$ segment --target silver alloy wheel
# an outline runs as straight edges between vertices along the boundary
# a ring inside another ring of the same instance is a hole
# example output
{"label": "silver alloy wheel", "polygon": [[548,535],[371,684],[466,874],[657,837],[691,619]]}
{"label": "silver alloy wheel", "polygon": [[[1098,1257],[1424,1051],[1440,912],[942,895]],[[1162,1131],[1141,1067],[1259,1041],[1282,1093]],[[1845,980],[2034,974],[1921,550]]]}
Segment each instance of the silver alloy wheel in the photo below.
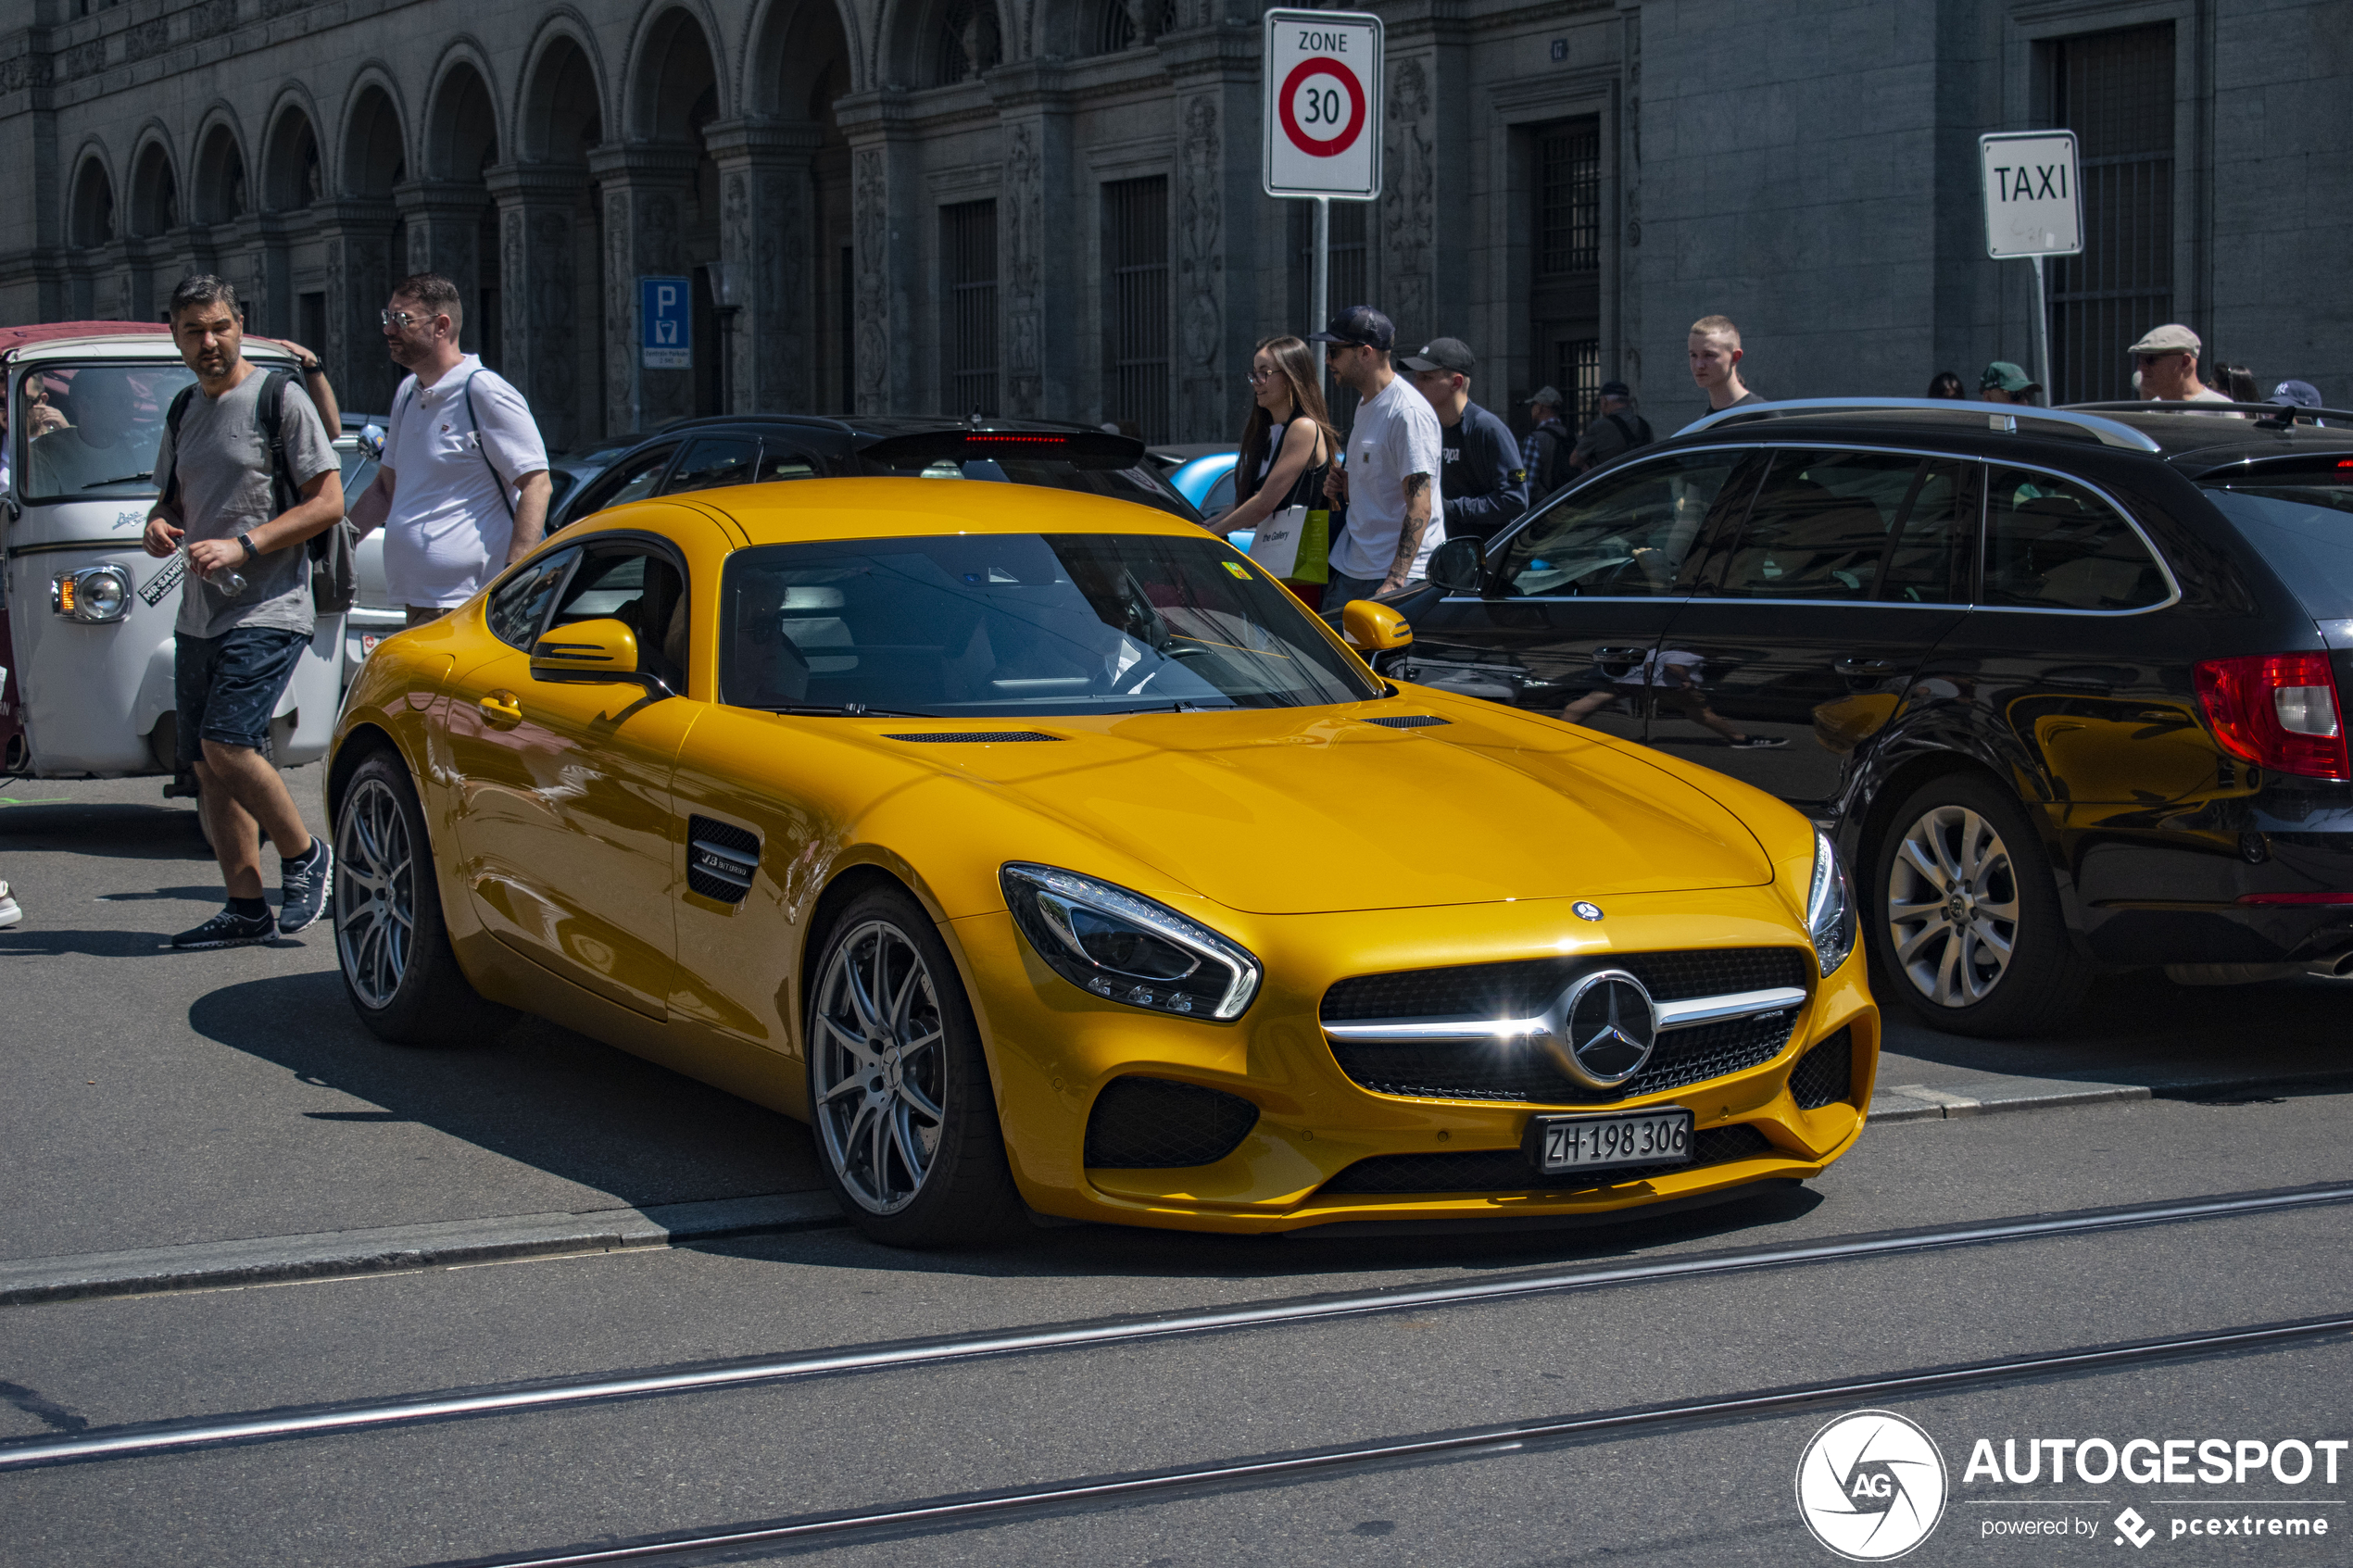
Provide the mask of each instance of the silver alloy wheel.
{"label": "silver alloy wheel", "polygon": [[1894,963],[1919,993],[1944,1008],[1962,1008],[1983,1001],[2000,983],[2011,960],[2020,916],[2018,872],[2007,848],[1990,822],[1962,805],[1942,805],[1928,810],[1904,834],[1892,864],[1887,893],[1887,918]]}
{"label": "silver alloy wheel", "polygon": [[883,1215],[901,1210],[917,1196],[933,1166],[942,1135],[946,1099],[946,1040],[935,985],[921,953],[896,925],[879,919],[860,924],[835,949],[818,985],[812,1041],[813,1116],[834,1171],[852,1198],[869,1211]]}
{"label": "silver alloy wheel", "polygon": [[379,777],[361,779],[343,805],[335,850],[338,866],[333,894],[338,954],[342,971],[363,1005],[379,1010],[390,1005],[408,970],[415,932],[417,859],[402,804],[390,785]]}

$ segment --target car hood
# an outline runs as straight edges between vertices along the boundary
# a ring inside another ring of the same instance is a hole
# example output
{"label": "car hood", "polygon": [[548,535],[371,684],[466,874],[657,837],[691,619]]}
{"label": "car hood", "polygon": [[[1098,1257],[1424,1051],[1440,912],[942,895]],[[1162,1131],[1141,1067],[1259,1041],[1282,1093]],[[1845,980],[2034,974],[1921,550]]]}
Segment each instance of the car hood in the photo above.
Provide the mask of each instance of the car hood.
{"label": "car hood", "polygon": [[[1163,872],[1175,884],[1243,912],[1293,914],[1762,885],[1774,874],[1759,842],[1730,810],[1669,770],[1597,736],[1495,710],[1491,719],[1449,705],[1390,702],[1352,709],[1260,710],[1041,721],[1053,743],[920,746],[926,760],[1084,833]],[[1368,720],[1442,712],[1448,723],[1401,730]]]}

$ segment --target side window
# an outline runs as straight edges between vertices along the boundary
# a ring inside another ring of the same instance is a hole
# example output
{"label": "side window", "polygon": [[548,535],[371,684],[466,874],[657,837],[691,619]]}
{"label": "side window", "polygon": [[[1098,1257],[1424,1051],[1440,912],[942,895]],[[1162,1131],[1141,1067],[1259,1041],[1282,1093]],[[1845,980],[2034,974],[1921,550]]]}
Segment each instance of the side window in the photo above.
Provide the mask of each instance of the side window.
{"label": "side window", "polygon": [[545,618],[548,604],[579,552],[566,549],[522,571],[492,592],[486,607],[487,622],[494,634],[511,646],[528,651]]}
{"label": "side window", "polygon": [[1754,599],[1950,601],[1957,577],[1953,557],[1959,522],[1959,464],[1895,453],[1791,451],[1778,454],[1751,509],[1739,544],[1727,559],[1721,592],[1729,596]]}
{"label": "side window", "polygon": [[1217,517],[1235,507],[1235,475],[1230,470],[1215,482],[1204,497],[1201,509],[1203,517]]}
{"label": "side window", "polygon": [[1968,602],[1976,507],[1973,466],[1952,460],[1931,459],[1922,463],[1882,568],[1877,597],[1888,601],[1931,604],[1960,604]]}
{"label": "side window", "polygon": [[1680,571],[1712,514],[1746,497],[1727,494],[1728,481],[1749,453],[1714,450],[1690,453],[1621,470],[1544,510],[1511,539],[1502,576],[1512,595],[1536,596],[1644,596],[1674,594]]}
{"label": "side window", "polygon": [[688,445],[663,490],[664,495],[750,483],[759,466],[760,442],[754,435],[730,435],[701,437]]}
{"label": "side window", "polygon": [[596,479],[588,491],[582,495],[578,504],[567,512],[568,522],[602,509],[645,497],[651,493],[676,448],[665,445],[620,463]]}
{"label": "side window", "polygon": [[770,436],[762,442],[756,482],[764,483],[822,477],[824,471],[823,464],[812,453]]}
{"label": "side window", "polygon": [[2164,600],[2170,590],[2162,569],[2128,521],[2086,486],[2042,472],[1996,469],[1988,498],[1983,605],[2083,610],[2121,610],[2153,606]]}
{"label": "side window", "polygon": [[596,619],[618,619],[631,627],[637,639],[641,667],[664,678],[674,689],[684,691],[688,632],[686,585],[678,568],[667,555],[638,546],[592,550],[565,588],[549,625],[553,628]]}

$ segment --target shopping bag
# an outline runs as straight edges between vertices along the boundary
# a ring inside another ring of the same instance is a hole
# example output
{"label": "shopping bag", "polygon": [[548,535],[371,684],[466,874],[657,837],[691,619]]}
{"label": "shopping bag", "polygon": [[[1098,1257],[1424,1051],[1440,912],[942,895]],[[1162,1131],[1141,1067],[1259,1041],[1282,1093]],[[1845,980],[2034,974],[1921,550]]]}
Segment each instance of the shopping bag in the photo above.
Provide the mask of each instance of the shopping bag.
{"label": "shopping bag", "polygon": [[1321,584],[1328,581],[1328,558],[1330,540],[1330,511],[1322,506],[1306,509],[1305,521],[1292,571],[1287,576],[1289,581]]}
{"label": "shopping bag", "polygon": [[1290,506],[1276,509],[1258,526],[1249,555],[1270,576],[1278,580],[1293,577],[1307,527],[1308,509],[1305,506]]}

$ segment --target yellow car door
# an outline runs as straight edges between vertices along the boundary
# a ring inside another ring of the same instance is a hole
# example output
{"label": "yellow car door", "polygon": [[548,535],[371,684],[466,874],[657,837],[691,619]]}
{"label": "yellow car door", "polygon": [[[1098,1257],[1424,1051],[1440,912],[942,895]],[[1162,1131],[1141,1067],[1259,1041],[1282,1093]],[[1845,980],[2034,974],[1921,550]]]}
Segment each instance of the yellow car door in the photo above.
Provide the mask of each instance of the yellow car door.
{"label": "yellow car door", "polygon": [[[664,1020],[675,973],[677,859],[673,834],[672,777],[683,741],[703,707],[685,696],[688,575],[681,550],[659,533],[634,531],[594,534],[561,565],[552,585],[522,574],[492,596],[485,619],[490,657],[453,678],[447,731],[460,865],[477,913],[497,939],[565,980],[655,1020]],[[663,684],[535,679],[528,647],[570,623],[619,619],[636,632],[642,669]],[[663,522],[716,533],[705,519],[675,513]]]}

